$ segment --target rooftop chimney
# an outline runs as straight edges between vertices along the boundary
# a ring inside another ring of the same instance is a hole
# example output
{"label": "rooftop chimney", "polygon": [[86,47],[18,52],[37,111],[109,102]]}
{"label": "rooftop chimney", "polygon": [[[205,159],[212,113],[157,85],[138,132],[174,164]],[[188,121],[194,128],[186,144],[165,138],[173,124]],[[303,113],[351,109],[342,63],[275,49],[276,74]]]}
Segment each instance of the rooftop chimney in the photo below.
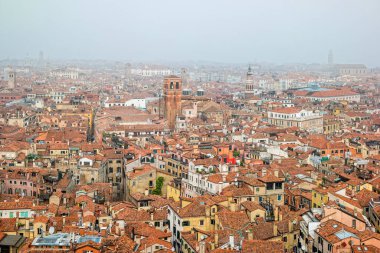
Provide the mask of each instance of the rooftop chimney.
{"label": "rooftop chimney", "polygon": [[292,232],[294,229],[294,225],[296,224],[296,220],[289,220],[288,226],[289,232]]}
{"label": "rooftop chimney", "polygon": [[218,248],[219,242],[219,234],[216,232],[214,236],[214,239],[215,243],[214,241],[215,245],[215,248]]}
{"label": "rooftop chimney", "polygon": [[204,241],[200,241],[199,244],[199,253],[206,253],[206,246]]}
{"label": "rooftop chimney", "polygon": [[248,240],[253,240],[253,234],[251,229],[249,230],[248,231]]}
{"label": "rooftop chimney", "polygon": [[278,228],[276,223],[273,223],[273,235],[276,236],[278,235]]}
{"label": "rooftop chimney", "polygon": [[229,245],[232,250],[235,246],[234,241],[234,237],[235,236],[231,235],[229,237]]}

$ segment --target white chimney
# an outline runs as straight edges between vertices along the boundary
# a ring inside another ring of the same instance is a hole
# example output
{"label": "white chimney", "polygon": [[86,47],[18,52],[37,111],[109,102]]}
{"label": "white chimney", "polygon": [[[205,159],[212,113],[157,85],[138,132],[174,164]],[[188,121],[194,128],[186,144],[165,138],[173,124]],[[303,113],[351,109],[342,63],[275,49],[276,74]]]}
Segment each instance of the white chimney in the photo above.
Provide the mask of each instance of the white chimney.
{"label": "white chimney", "polygon": [[205,242],[204,241],[200,241],[199,244],[199,253],[206,253],[206,249]]}
{"label": "white chimney", "polygon": [[229,244],[232,250],[235,246],[234,243],[234,237],[235,236],[231,235],[229,237]]}

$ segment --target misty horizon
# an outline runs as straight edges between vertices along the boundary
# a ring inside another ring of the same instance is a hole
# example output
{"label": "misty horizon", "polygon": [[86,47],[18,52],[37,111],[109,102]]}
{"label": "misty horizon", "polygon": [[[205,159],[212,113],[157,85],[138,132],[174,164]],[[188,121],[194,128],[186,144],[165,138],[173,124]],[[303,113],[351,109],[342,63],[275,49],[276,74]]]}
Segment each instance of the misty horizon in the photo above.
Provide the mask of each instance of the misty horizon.
{"label": "misty horizon", "polygon": [[196,1],[188,2],[166,1],[110,1],[106,2],[98,1],[0,1],[0,59],[13,59],[38,58],[39,52],[43,51],[45,59],[74,60],[111,60],[129,62],[210,62],[239,64],[244,63],[261,63],[292,64],[290,63],[326,64],[329,50],[333,51],[334,63],[342,64],[351,63],[360,63],[373,67],[380,66],[380,34],[380,16],[376,14],[380,8],[380,1],[320,1],[316,2],[304,1]]}

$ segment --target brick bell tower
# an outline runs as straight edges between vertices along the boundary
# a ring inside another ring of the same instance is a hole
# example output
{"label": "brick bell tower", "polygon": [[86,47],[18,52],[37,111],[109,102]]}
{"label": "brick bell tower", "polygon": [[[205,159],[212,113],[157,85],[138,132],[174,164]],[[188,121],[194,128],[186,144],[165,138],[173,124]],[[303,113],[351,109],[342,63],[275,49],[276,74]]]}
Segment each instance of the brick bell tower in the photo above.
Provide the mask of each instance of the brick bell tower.
{"label": "brick bell tower", "polygon": [[163,97],[164,95],[164,114],[167,121],[170,129],[174,129],[175,127],[176,116],[180,114],[181,112],[181,108],[182,86],[182,79],[179,77],[172,75],[164,78]]}

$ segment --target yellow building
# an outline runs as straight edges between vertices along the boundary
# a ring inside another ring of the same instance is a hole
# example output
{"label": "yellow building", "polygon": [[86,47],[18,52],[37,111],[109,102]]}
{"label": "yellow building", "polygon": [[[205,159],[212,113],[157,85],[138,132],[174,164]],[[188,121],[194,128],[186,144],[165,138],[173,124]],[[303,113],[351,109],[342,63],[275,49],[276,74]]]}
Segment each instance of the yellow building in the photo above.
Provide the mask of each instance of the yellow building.
{"label": "yellow building", "polygon": [[[93,130],[94,125],[95,115],[95,110],[92,106],[83,104],[79,105],[75,104],[59,103],[57,103],[57,110],[59,110],[59,114],[64,117],[68,117],[73,116],[80,117],[82,124],[81,122],[81,127],[89,131],[89,133],[93,133],[94,129]],[[65,121],[61,122],[65,125]]]}
{"label": "yellow building", "polygon": [[51,143],[49,147],[49,153],[50,157],[59,158],[68,158],[69,154],[69,145],[65,143]]}
{"label": "yellow building", "polygon": [[328,188],[324,187],[317,187],[312,190],[312,208],[321,208],[323,204],[327,203],[329,201],[328,192],[329,194]]}
{"label": "yellow building", "polygon": [[352,179],[348,181],[347,182],[347,188],[353,192],[358,192],[364,189],[366,189],[370,191],[373,191],[373,185],[365,181],[358,179]]}
{"label": "yellow building", "polygon": [[379,210],[380,202],[373,199],[371,199],[371,200],[369,203],[368,212],[368,216],[367,216],[372,224],[373,224],[376,230],[376,232],[379,232],[380,230],[380,212]]}
{"label": "yellow building", "polygon": [[200,199],[195,201],[182,199],[182,209],[179,210],[178,214],[183,228],[182,232],[187,232],[194,228],[206,231],[211,231],[215,229],[215,215],[218,209],[216,203],[212,204],[208,204]]}
{"label": "yellow building", "polygon": [[257,218],[264,218],[265,220],[266,211],[261,205],[255,202],[251,201],[245,201],[247,202],[243,202],[241,206],[242,210],[244,210],[250,221],[252,222],[256,221]]}
{"label": "yellow building", "polygon": [[172,183],[167,184],[166,189],[167,194],[166,195],[167,199],[173,198],[172,199],[177,202],[180,201],[181,191],[180,187],[178,185],[176,186],[174,182],[170,182]]}
{"label": "yellow building", "polygon": [[61,110],[61,115],[64,116],[69,116],[76,115],[87,118],[89,122],[89,126],[91,127],[94,119],[94,110],[91,106],[75,105],[61,104],[57,104],[57,109],[60,110]]}
{"label": "yellow building", "polygon": [[159,178],[163,178],[163,185],[161,191],[162,191],[161,196],[166,197],[168,193],[167,194],[168,186],[167,188],[168,184],[173,180],[174,176],[170,174],[163,170],[156,170],[156,177]]}
{"label": "yellow building", "polygon": [[169,229],[173,234],[172,241],[174,246],[177,250],[181,249],[182,242],[181,241],[181,234],[184,233],[189,232],[193,229],[196,229],[204,231],[214,231],[216,222],[215,219],[216,214],[218,211],[218,206],[221,205],[226,204],[226,198],[218,196],[213,197],[209,196],[201,196],[194,198],[180,198],[181,201],[170,204],[168,210]]}
{"label": "yellow building", "polygon": [[[105,165],[104,163],[100,166],[105,168],[104,171],[104,180],[109,183],[112,183],[112,187],[113,197],[114,200],[124,200],[126,197],[126,178],[124,175],[124,158],[123,154],[121,150],[117,150],[112,153],[107,153],[105,156]],[[99,169],[99,172],[103,170],[103,169]],[[102,179],[103,175],[99,175]]]}
{"label": "yellow building", "polygon": [[270,240],[277,241],[281,241],[285,244],[284,245],[285,252],[293,252],[294,247],[297,246],[299,236],[300,236],[299,222],[295,219],[287,219],[289,220],[280,221],[274,224],[274,233],[275,237]]}
{"label": "yellow building", "polygon": [[33,222],[33,238],[40,236],[46,236],[48,233],[48,226],[49,218],[41,215],[36,217]]}
{"label": "yellow building", "polygon": [[174,157],[164,157],[163,160],[165,163],[165,168],[166,172],[176,177],[181,177],[182,172],[186,170],[187,170],[188,164],[187,164],[179,159],[177,159]]}
{"label": "yellow building", "polygon": [[152,166],[148,165],[141,166],[143,167],[133,169],[133,171],[127,173],[126,180],[126,191],[127,199],[129,199],[131,195],[138,193],[143,193],[147,190],[150,195],[156,186],[156,179],[157,177],[156,168]]}
{"label": "yellow building", "polygon": [[268,174],[260,178],[251,178],[240,176],[242,177],[237,178],[233,184],[223,189],[222,195],[228,197],[229,205],[230,210],[234,211],[239,210],[242,203],[246,201],[252,201],[257,203],[261,203],[268,207],[267,218],[271,218],[275,217],[274,212],[273,213],[275,207],[284,205],[284,179],[275,176],[271,174]]}
{"label": "yellow building", "polygon": [[337,120],[336,120],[334,116],[332,117],[324,117],[323,120],[323,133],[329,135],[327,134],[332,134],[337,132],[341,130],[341,123]]}

